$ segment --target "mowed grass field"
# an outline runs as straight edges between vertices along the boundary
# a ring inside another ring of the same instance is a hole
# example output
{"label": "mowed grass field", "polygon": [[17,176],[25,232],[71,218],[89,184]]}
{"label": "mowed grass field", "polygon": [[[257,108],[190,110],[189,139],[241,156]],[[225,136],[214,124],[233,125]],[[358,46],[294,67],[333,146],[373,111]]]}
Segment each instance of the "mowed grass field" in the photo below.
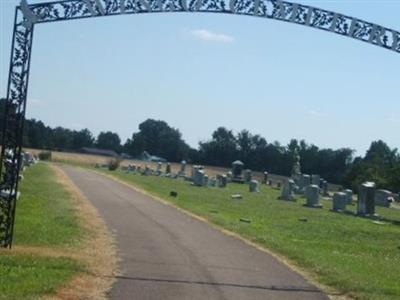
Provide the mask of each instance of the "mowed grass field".
{"label": "mowed grass field", "polygon": [[[377,208],[377,212],[386,220],[379,222],[349,214],[356,208],[350,205],[348,214],[331,212],[331,201],[323,200],[323,209],[315,209],[304,207],[305,199],[300,199],[295,203],[278,200],[280,191],[262,185],[260,193],[249,193],[247,184],[229,184],[227,188],[207,187],[193,187],[190,182],[162,177],[146,176],[135,174],[127,174],[121,171],[112,172],[102,169],[103,172],[147,191],[156,196],[171,202],[179,207],[203,217],[212,223],[239,234],[247,239],[284,257],[316,280],[346,295],[359,299],[400,299],[400,210],[385,208]],[[230,195],[238,193],[244,195],[242,200],[233,200]],[[179,195],[175,198],[169,196],[170,191],[176,191]],[[250,220],[250,224],[239,219]]]}
{"label": "mowed grass field", "polygon": [[57,289],[74,276],[85,269],[81,263],[63,254],[65,249],[78,246],[85,231],[79,227],[76,215],[69,194],[57,180],[55,174],[48,164],[40,163],[27,169],[24,173],[25,178],[20,185],[21,196],[17,203],[17,208],[15,228],[15,237],[12,249],[0,249],[0,299],[36,299],[44,295],[55,293]]}

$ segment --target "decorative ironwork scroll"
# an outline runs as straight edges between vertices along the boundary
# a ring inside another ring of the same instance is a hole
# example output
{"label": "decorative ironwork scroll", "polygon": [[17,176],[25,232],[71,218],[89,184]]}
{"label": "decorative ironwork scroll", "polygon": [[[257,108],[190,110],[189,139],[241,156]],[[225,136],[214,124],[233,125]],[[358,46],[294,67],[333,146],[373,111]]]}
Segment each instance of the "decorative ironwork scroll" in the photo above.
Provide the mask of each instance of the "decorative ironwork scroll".
{"label": "decorative ironwork scroll", "polygon": [[18,192],[18,179],[19,175],[23,127],[29,76],[29,72],[33,33],[36,24],[84,18],[129,14],[172,12],[201,12],[246,15],[283,21],[332,32],[378,46],[400,54],[400,32],[375,24],[341,14],[309,6],[278,0],[62,0],[44,3],[28,4],[26,0],[22,0],[20,5],[16,9],[11,54],[5,118],[3,121],[2,146],[0,162],[0,246],[11,247],[16,204]]}
{"label": "decorative ironwork scroll", "polygon": [[17,7],[15,15],[14,27],[7,94],[7,98],[5,112],[5,117],[3,121],[0,173],[0,246],[11,246],[12,241],[16,202],[18,197],[18,181],[21,158],[22,133],[24,121],[27,91],[28,87],[30,62],[33,34],[33,26],[29,26],[25,19],[21,9]]}
{"label": "decorative ironwork scroll", "polygon": [[400,53],[400,32],[369,22],[341,14],[301,4],[275,0],[65,0],[56,2],[42,3],[29,5],[30,12],[35,18],[35,23],[41,23],[91,17],[158,12],[204,12],[246,15],[278,20],[306,26],[331,32],[356,39]]}

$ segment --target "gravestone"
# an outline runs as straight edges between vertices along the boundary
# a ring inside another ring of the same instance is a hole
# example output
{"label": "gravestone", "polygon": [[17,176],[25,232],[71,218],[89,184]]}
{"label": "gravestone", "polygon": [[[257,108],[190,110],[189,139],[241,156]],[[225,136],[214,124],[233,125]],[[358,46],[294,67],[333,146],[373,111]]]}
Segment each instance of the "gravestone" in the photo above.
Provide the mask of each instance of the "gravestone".
{"label": "gravestone", "polygon": [[165,173],[167,174],[171,174],[171,167],[170,163],[167,163],[166,165],[166,169]]}
{"label": "gravestone", "polygon": [[10,190],[0,190],[0,197],[3,198],[7,198],[5,199],[9,198],[12,194],[13,197],[16,197],[16,200],[19,200],[21,193],[18,191],[15,195],[15,191],[11,194]]}
{"label": "gravestone", "polygon": [[222,175],[218,174],[217,177],[217,183],[218,187],[223,188],[225,188],[227,184],[227,177],[226,175]]}
{"label": "gravestone", "polygon": [[263,184],[267,184],[268,180],[268,172],[264,171],[263,174]]}
{"label": "gravestone", "polygon": [[306,187],[311,184],[311,179],[310,175],[304,174],[302,174],[298,179],[296,183],[298,187],[296,193],[300,194],[304,194]]}
{"label": "gravestone", "polygon": [[237,161],[232,162],[231,177],[231,181],[234,182],[242,183],[244,182],[242,173],[244,164],[239,160],[235,160]]}
{"label": "gravestone", "polygon": [[158,162],[157,165],[156,173],[157,175],[161,175],[162,171],[162,162]]}
{"label": "gravestone", "polygon": [[328,187],[328,183],[325,179],[324,181],[323,179],[321,187],[322,191],[322,195],[325,196],[329,196]]}
{"label": "gravestone", "polygon": [[248,183],[252,180],[252,171],[250,169],[246,169],[245,171],[244,169],[244,180],[247,184]]}
{"label": "gravestone", "polygon": [[386,207],[390,207],[391,204],[394,199],[392,192],[391,192],[387,190],[377,190],[375,194],[375,205],[380,206]]}
{"label": "gravestone", "polygon": [[199,170],[199,166],[197,165],[192,165],[191,172],[191,177],[192,181],[194,181],[195,175],[198,170]]}
{"label": "gravestone", "polygon": [[204,179],[203,179],[205,175],[203,170],[201,170],[197,169],[194,174],[193,184],[196,186],[203,186],[203,183]]}
{"label": "gravestone", "polygon": [[400,202],[400,193],[396,194],[393,194],[393,199],[394,197],[395,202]]}
{"label": "gravestone", "polygon": [[294,180],[292,179],[288,179],[285,183],[282,189],[281,195],[279,198],[279,199],[287,201],[296,201],[294,194],[295,184]]}
{"label": "gravestone", "polygon": [[352,190],[348,189],[345,189],[344,192],[346,194],[347,204],[352,204],[353,200],[353,194]]}
{"label": "gravestone", "polygon": [[179,176],[185,176],[186,167],[186,163],[187,164],[185,160],[182,160],[181,163],[180,167]]}
{"label": "gravestone", "polygon": [[[231,171],[229,171],[226,173],[227,181],[228,182],[232,182],[232,180],[233,176]],[[239,182],[242,183],[243,183],[243,179],[242,181]]]}
{"label": "gravestone", "polygon": [[342,211],[344,211],[346,208],[347,201],[348,201],[346,193],[342,192],[335,192],[333,196],[333,205],[332,210],[337,212]]}
{"label": "gravestone", "polygon": [[319,189],[318,185],[310,185],[306,187],[306,193],[305,191],[306,199],[307,200],[305,206],[313,208],[322,208],[322,206],[320,202],[320,198]]}
{"label": "gravestone", "polygon": [[190,175],[192,181],[194,181],[194,179],[196,172],[200,170],[204,170],[204,167],[200,165],[192,165],[191,173],[191,177]]}
{"label": "gravestone", "polygon": [[320,180],[320,175],[314,174],[312,175],[311,176],[311,184],[313,185],[317,185],[319,188]]}
{"label": "gravestone", "polygon": [[216,178],[210,178],[209,181],[209,186],[211,187],[215,187],[216,185]]}
{"label": "gravestone", "polygon": [[36,161],[33,155],[29,152],[22,152],[21,155],[21,164],[28,167],[36,163]]}
{"label": "gravestone", "polygon": [[257,192],[258,194],[259,190],[259,182],[256,180],[251,180],[249,183],[249,192]]}
{"label": "gravestone", "polygon": [[204,175],[203,177],[203,181],[202,186],[206,186],[204,187],[208,186],[209,182],[209,176],[208,175]]}
{"label": "gravestone", "polygon": [[192,165],[191,171],[191,175],[190,176],[192,180],[193,181],[194,181],[195,173],[197,169],[198,166],[196,165]]}
{"label": "gravestone", "polygon": [[367,216],[374,216],[375,214],[375,183],[373,182],[366,182],[362,184],[361,184],[359,188],[357,206],[357,213],[358,215]]}
{"label": "gravestone", "polygon": [[147,176],[152,175],[152,171],[146,164],[145,169],[143,175]]}

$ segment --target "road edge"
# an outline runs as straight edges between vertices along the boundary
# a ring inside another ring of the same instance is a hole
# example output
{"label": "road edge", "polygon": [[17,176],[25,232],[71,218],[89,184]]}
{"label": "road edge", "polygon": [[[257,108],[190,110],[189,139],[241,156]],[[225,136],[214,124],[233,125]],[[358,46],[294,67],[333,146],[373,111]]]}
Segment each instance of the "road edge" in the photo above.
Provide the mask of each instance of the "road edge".
{"label": "road edge", "polygon": [[107,294],[111,289],[113,284],[116,280],[115,278],[118,273],[118,262],[119,262],[115,240],[104,221],[100,216],[97,210],[91,203],[60,166],[50,162],[49,165],[56,175],[58,180],[70,195],[78,218],[79,225],[87,231],[85,238],[80,246],[74,251],[79,252],[72,256],[86,266],[86,272],[81,273],[58,289],[55,294],[44,297],[44,299],[107,299]]}

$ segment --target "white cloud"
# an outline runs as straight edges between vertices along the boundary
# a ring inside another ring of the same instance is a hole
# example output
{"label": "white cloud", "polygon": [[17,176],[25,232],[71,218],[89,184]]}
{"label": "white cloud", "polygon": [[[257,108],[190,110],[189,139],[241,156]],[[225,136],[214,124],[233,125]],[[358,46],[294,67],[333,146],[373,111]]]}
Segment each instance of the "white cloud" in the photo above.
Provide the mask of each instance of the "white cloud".
{"label": "white cloud", "polygon": [[234,42],[234,38],[231,36],[226,34],[218,33],[213,32],[205,29],[196,29],[198,30],[194,30],[190,31],[191,35],[196,38],[200,40],[214,42],[230,43]]}
{"label": "white cloud", "polygon": [[307,111],[307,114],[312,116],[321,117],[325,116],[325,114],[319,111],[315,110],[314,110],[310,109],[312,110]]}
{"label": "white cloud", "polygon": [[399,123],[400,125],[400,115],[395,115],[394,114],[390,115],[387,119],[387,121],[388,121],[392,123],[398,124]]}

